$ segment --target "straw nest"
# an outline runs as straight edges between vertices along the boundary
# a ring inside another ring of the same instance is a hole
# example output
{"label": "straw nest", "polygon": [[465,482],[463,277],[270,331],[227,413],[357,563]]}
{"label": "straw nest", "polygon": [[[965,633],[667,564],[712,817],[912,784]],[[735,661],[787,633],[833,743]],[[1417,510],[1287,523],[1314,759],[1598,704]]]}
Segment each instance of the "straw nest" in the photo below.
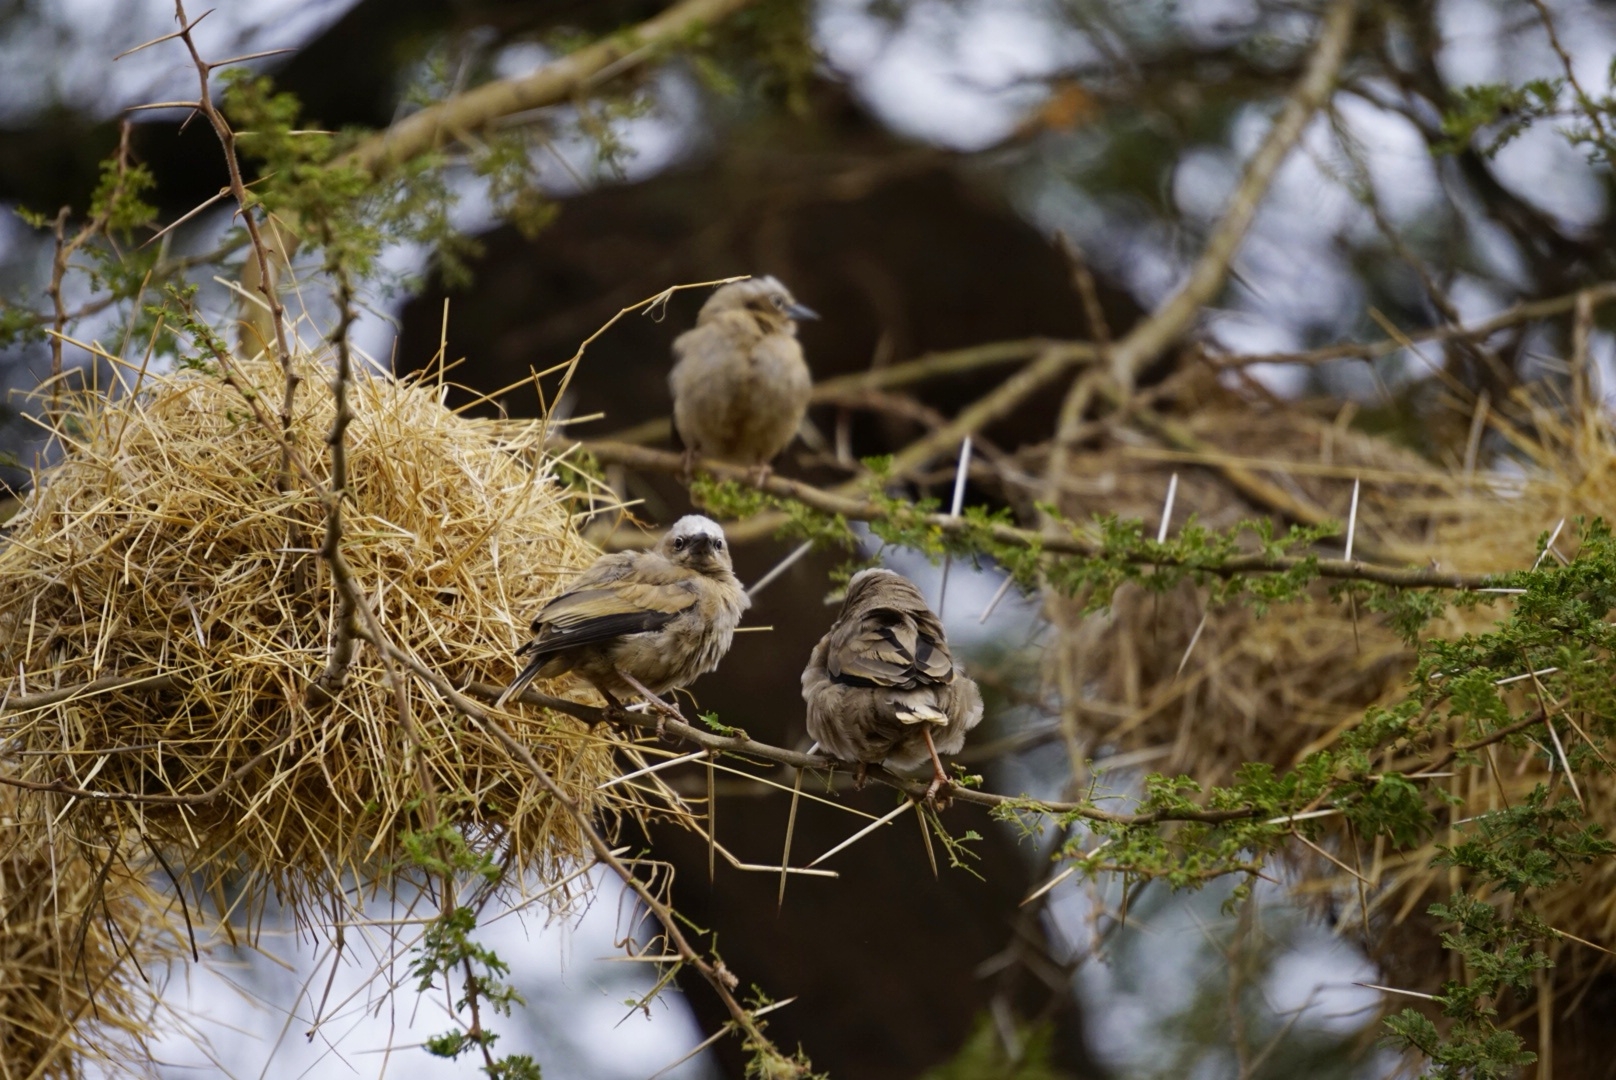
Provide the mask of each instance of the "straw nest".
{"label": "straw nest", "polygon": [[169,922],[172,900],[154,896],[146,881],[106,855],[69,842],[52,845],[38,822],[19,820],[16,796],[0,789],[0,1075],[12,1077],[76,1078],[90,1065],[102,1073],[141,1072],[148,1061],[145,1045],[159,1011],[158,992],[151,982],[179,952],[184,934]]}
{"label": "straw nest", "polygon": [[[317,553],[325,526],[323,506],[305,481],[283,479],[281,443],[218,371],[181,369],[111,399],[87,394],[73,401],[56,433],[65,447],[59,463],[41,470],[0,551],[0,662],[11,675],[3,730],[16,778],[57,789],[31,792],[87,837],[134,837],[189,872],[223,909],[268,884],[303,919],[389,882],[405,858],[404,835],[434,819],[459,826],[474,849],[497,855],[513,881],[559,882],[583,849],[583,837],[497,742],[402,668],[392,674],[363,642],[335,700],[308,694],[330,657],[339,608],[329,569]],[[438,385],[397,381],[371,371],[352,379],[343,555],[387,636],[455,684],[505,681],[532,608],[597,554],[578,536],[539,424],[467,419],[442,407]],[[611,774],[611,749],[572,719],[515,706],[500,719],[585,810],[599,807],[597,785]],[[302,462],[325,484],[334,406],[318,356],[306,356],[287,435]],[[273,404],[281,401],[283,378],[267,361],[238,361],[239,379]]]}
{"label": "straw nest", "polygon": [[[1193,775],[1205,783],[1227,783],[1242,761],[1294,762],[1361,718],[1365,707],[1399,693],[1414,653],[1377,619],[1329,599],[1326,585],[1313,588],[1310,603],[1277,607],[1261,618],[1239,601],[1208,610],[1201,594],[1187,585],[1160,597],[1137,587],[1120,589],[1107,613],[1083,615],[1081,601],[1052,600],[1050,612],[1060,631],[1052,669],[1065,703],[1094,752],[1111,749],[1154,756],[1150,770]],[[1280,525],[1348,520],[1354,478],[1361,479],[1354,554],[1400,562],[1426,563],[1436,538],[1464,517],[1463,481],[1412,452],[1295,407],[1249,405],[1228,395],[1186,417],[1175,434],[1193,453],[1116,440],[1074,460],[1061,509],[1078,521],[1105,512],[1158,524],[1173,473],[1179,476],[1170,529],[1193,517],[1204,526],[1224,531],[1250,519],[1272,519]],[[1535,533],[1504,559],[1530,559]],[[1441,562],[1468,570],[1481,568],[1444,551]]]}
{"label": "straw nest", "polygon": [[[1361,479],[1356,553],[1386,560],[1487,573],[1532,565],[1541,535],[1566,519],[1555,549],[1574,554],[1576,517],[1616,519],[1616,434],[1606,416],[1568,424],[1562,412],[1524,395],[1516,404],[1531,415],[1531,434],[1494,419],[1486,436],[1520,468],[1487,482],[1462,468],[1465,420],[1456,424],[1461,443],[1446,468],[1385,440],[1354,431],[1303,405],[1263,406],[1224,396],[1198,408],[1173,434],[1194,452],[1166,453],[1159,441],[1112,441],[1073,465],[1062,508],[1079,519],[1101,512],[1159,522],[1170,476],[1180,474],[1173,521],[1180,525],[1193,512],[1203,524],[1223,528],[1249,518],[1347,520],[1354,477]],[[1203,597],[1189,587],[1159,597],[1134,587],[1120,590],[1108,613],[1083,615],[1079,600],[1051,598],[1047,606],[1058,630],[1049,671],[1089,754],[1127,752],[1151,771],[1187,774],[1206,784],[1226,783],[1241,761],[1265,761],[1284,768],[1335,739],[1370,707],[1404,697],[1415,653],[1374,615],[1330,598],[1320,585],[1307,604],[1277,606],[1261,618],[1241,602],[1207,610]],[[1443,831],[1422,850],[1398,857],[1336,837],[1339,853],[1375,883],[1367,902],[1371,920],[1387,937],[1395,985],[1431,989],[1455,973],[1441,950],[1410,953],[1414,935],[1396,929],[1462,883],[1447,869],[1432,866],[1436,845],[1454,839]],[[1616,950],[1616,860],[1602,860],[1575,882],[1526,898],[1550,926]],[[1497,771],[1471,768],[1444,782],[1463,805],[1456,819],[1497,808],[1554,779],[1543,754],[1495,748]],[[1357,887],[1321,858],[1304,869],[1304,891],[1338,892],[1343,920],[1361,918]],[[1559,991],[1612,969],[1611,956],[1588,948],[1566,948],[1552,977]],[[1602,774],[1581,786],[1590,819],[1616,832],[1616,781]],[[1437,620],[1430,633],[1447,636],[1488,629],[1504,608],[1485,606]]]}

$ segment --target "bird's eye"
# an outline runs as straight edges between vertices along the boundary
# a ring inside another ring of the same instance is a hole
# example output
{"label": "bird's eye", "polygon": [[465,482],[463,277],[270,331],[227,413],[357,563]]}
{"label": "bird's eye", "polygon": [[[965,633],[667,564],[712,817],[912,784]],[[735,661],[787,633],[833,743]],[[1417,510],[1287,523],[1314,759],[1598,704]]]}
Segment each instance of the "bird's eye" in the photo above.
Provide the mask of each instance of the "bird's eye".
{"label": "bird's eye", "polygon": [[770,298],[774,306],[778,309],[783,309],[786,305],[786,301],[783,295],[779,294],[773,294]]}
{"label": "bird's eye", "polygon": [[714,539],[713,544],[715,550],[722,550],[724,546],[724,540],[720,539]]}
{"label": "bird's eye", "polygon": [[685,540],[682,538],[676,538],[673,543],[674,550],[682,550],[685,546]]}

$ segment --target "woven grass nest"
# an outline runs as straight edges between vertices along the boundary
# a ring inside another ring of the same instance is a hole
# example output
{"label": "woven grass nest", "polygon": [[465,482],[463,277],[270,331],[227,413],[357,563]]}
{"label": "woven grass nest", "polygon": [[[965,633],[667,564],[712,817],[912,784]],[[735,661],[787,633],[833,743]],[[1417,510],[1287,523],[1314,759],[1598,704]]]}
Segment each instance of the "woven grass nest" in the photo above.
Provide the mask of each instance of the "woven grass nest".
{"label": "woven grass nest", "polygon": [[148,1071],[147,1041],[162,1010],[153,981],[184,946],[184,930],[177,927],[172,898],[157,896],[146,878],[100,852],[80,848],[57,831],[54,845],[41,822],[21,819],[14,791],[0,790],[0,1069],[6,1077],[69,1078],[79,1076],[89,1064],[103,1074]]}
{"label": "woven grass nest", "polygon": [[[1555,550],[1575,555],[1577,517],[1616,519],[1616,430],[1606,414],[1568,423],[1562,412],[1524,393],[1517,404],[1531,416],[1530,433],[1493,419],[1491,437],[1507,445],[1521,472],[1495,482],[1463,468],[1461,446],[1447,468],[1386,440],[1349,429],[1301,405],[1257,405],[1226,395],[1183,421],[1202,446],[1191,454],[1114,441],[1074,464],[1062,509],[1080,520],[1100,511],[1157,523],[1172,473],[1180,475],[1173,521],[1180,525],[1191,514],[1217,528],[1310,507],[1344,523],[1355,477],[1361,479],[1357,540],[1383,561],[1433,565],[1477,573],[1531,567],[1542,535],[1565,519]],[[1187,586],[1159,598],[1135,587],[1120,590],[1109,613],[1084,615],[1078,602],[1052,597],[1048,606],[1058,632],[1049,670],[1090,754],[1126,751],[1154,772],[1189,775],[1206,784],[1226,784],[1241,761],[1256,760],[1287,768],[1361,719],[1367,706],[1392,704],[1405,696],[1416,653],[1374,615],[1332,599],[1318,586],[1309,604],[1277,606],[1261,617],[1239,602],[1207,611],[1202,597]],[[1414,944],[1435,934],[1398,930],[1462,883],[1449,868],[1433,866],[1436,847],[1454,838],[1441,830],[1425,848],[1398,856],[1336,836],[1338,855],[1374,883],[1366,899],[1371,921],[1385,932],[1391,984],[1430,991],[1451,975],[1452,955]],[[1523,897],[1551,926],[1607,949],[1616,949],[1616,863],[1601,859],[1577,881]],[[1461,802],[1455,819],[1495,809],[1556,778],[1542,753],[1494,747],[1497,769],[1468,768],[1445,782]],[[1551,945],[1559,964],[1545,981],[1543,999],[1571,1003],[1591,977],[1616,970],[1616,957],[1562,942]],[[1336,893],[1341,920],[1361,918],[1357,885],[1327,860],[1302,859],[1303,892]],[[1603,774],[1581,784],[1588,817],[1616,833],[1616,783]],[[1446,636],[1486,631],[1508,608],[1502,601],[1433,622],[1430,633]],[[1286,507],[1253,497],[1252,477],[1268,482]]]}
{"label": "woven grass nest", "polygon": [[[3,732],[13,776],[96,796],[30,791],[83,836],[157,850],[227,910],[226,897],[259,896],[266,884],[304,921],[391,879],[404,856],[403,835],[424,825],[426,806],[508,867],[510,881],[561,881],[584,847],[576,827],[493,738],[461,717],[425,683],[400,669],[398,695],[376,651],[362,641],[346,683],[333,702],[308,697],[331,652],[338,601],[329,570],[317,553],[325,527],[322,505],[305,483],[282,481],[280,443],[218,371],[180,369],[110,397],[87,394],[63,403],[60,463],[41,469],[0,550],[0,658],[10,677]],[[439,385],[365,372],[352,379],[343,553],[388,637],[456,684],[507,681],[513,651],[536,604],[597,555],[579,536],[540,423],[470,419],[443,407]],[[515,705],[499,718],[582,807],[595,809],[612,768],[609,745],[569,718]],[[325,482],[334,407],[321,357],[305,354],[288,434],[303,462]],[[241,360],[234,370],[267,401],[279,403],[285,379],[274,363]]]}

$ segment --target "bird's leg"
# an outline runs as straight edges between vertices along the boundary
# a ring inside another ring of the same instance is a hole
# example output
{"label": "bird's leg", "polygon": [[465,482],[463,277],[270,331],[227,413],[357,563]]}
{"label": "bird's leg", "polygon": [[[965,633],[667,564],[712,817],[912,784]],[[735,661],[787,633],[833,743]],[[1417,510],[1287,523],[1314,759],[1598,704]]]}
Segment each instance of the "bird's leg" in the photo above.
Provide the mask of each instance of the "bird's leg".
{"label": "bird's leg", "polygon": [[665,737],[666,720],[670,718],[687,723],[678,708],[670,704],[644,686],[640,681],[619,669],[618,674],[625,682],[641,695],[650,709],[658,714],[657,733],[659,739]]}
{"label": "bird's leg", "polygon": [[590,680],[597,693],[605,700],[604,719],[611,724],[620,726],[628,720],[628,714],[616,697],[601,682]]}
{"label": "bird's leg", "polygon": [[861,791],[867,782],[868,763],[861,761],[857,763],[854,778],[854,787],[856,791]]}
{"label": "bird's leg", "polygon": [[934,769],[934,777],[924,796],[925,800],[932,803],[934,809],[945,809],[950,799],[950,794],[953,784],[940,759],[931,734],[929,725],[924,725],[922,731]]}
{"label": "bird's leg", "polygon": [[772,473],[772,464],[764,461],[748,470],[748,480],[756,487],[761,489]]}
{"label": "bird's leg", "polygon": [[686,487],[691,483],[694,477],[695,467],[697,460],[697,450],[695,446],[687,444],[684,449],[681,460],[681,476]]}

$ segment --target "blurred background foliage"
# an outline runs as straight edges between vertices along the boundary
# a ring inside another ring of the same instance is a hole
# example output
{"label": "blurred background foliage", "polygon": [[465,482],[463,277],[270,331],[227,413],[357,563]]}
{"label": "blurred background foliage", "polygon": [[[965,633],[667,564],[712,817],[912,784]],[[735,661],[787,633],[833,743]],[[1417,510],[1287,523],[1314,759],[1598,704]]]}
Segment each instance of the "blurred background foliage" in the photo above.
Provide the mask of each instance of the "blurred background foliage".
{"label": "blurred background foliage", "polygon": [[[529,391],[472,403],[562,362],[617,311],[677,283],[770,272],[825,316],[800,334],[819,381],[997,341],[1118,338],[1170,295],[1200,252],[1254,147],[1305,66],[1321,7],[1305,0],[753,0],[692,24],[545,107],[508,113],[358,181],[336,234],[304,237],[297,274],[313,277],[331,249],[363,261],[361,348],[401,373],[428,365],[446,340],[460,405],[536,414],[544,405]],[[1139,380],[1220,451],[1263,457],[1284,442],[1242,411],[1279,404],[1442,468],[1510,468],[1503,437],[1473,432],[1478,399],[1530,431],[1536,421],[1512,404],[1523,384],[1568,382],[1569,320],[1519,321],[1496,336],[1298,365],[1303,350],[1463,324],[1612,279],[1610,58],[1616,51],[1616,9],[1600,0],[1366,0],[1335,92],[1282,165],[1212,307]],[[1063,886],[1023,904],[1045,875],[1052,837],[1029,837],[962,806],[947,819],[977,833],[970,869],[933,877],[918,837],[863,843],[840,860],[841,880],[797,886],[776,915],[773,877],[725,872],[709,887],[706,846],[673,829],[647,838],[677,868],[676,906],[717,938],[729,966],[794,1003],[771,1016],[770,1034],[835,1077],[1372,1077],[1402,1067],[1379,1039],[1378,962],[1362,931],[1332,933],[1333,900],[1301,908],[1278,881],[1232,915],[1222,893]],[[0,202],[19,212],[0,221],[0,382],[10,391],[0,432],[14,486],[42,446],[24,397],[52,371],[54,237],[106,212],[112,228],[75,254],[60,282],[66,329],[139,362],[151,329],[145,309],[167,282],[195,282],[202,311],[229,323],[243,250],[214,134],[184,109],[125,110],[194,95],[195,73],[173,44],[118,55],[173,28],[162,0],[16,0],[0,6]],[[275,213],[317,218],[300,177],[431,104],[540,69],[665,10],[649,0],[277,0],[219,7],[196,31],[210,58],[260,53],[227,98],[256,192]],[[998,577],[955,566],[948,619],[990,695],[989,721],[965,758],[995,790],[1057,796],[1083,777],[1082,756],[1116,759],[1094,775],[1122,791],[1151,756],[1096,734],[1074,756],[1044,657],[1062,617],[1014,600],[978,624]],[[831,616],[821,605],[836,555],[814,555],[770,588],[755,613],[774,632],[741,637],[721,672],[697,686],[702,707],[776,745],[801,743],[800,662]],[[1003,367],[984,365],[893,391],[819,405],[781,471],[822,483],[846,478],[850,460],[897,451],[1000,384]],[[672,337],[692,323],[701,294],[682,292],[655,318],[627,317],[592,345],[557,412],[598,419],[573,432],[657,436]],[[1044,472],[1062,395],[1056,383],[977,433],[995,468],[972,474],[969,501],[1032,513],[1038,492],[1014,479]],[[1134,489],[1103,452],[1108,430],[1077,460],[1062,505],[1155,519],[1165,466]],[[772,789],[741,781],[722,789],[724,842],[768,862],[784,829],[786,803]],[[611,468],[606,475],[647,521],[669,522],[689,501],[671,479]],[[612,1075],[613,1045],[577,1047],[550,1033],[550,1075]],[[797,824],[797,851],[830,848],[847,826],[809,805]],[[763,537],[736,553],[742,579],[759,578],[788,548]],[[943,496],[952,478],[952,446],[910,479],[914,494]],[[1606,317],[1595,312],[1585,355],[1600,378],[1616,359]],[[688,1075],[739,1075],[741,1050],[723,1040]],[[101,163],[117,154],[125,122],[128,183],[111,204]],[[724,1023],[716,1003],[698,992],[681,1001],[708,1032]],[[1096,280],[1097,321],[1074,286],[1074,250]],[[310,327],[331,326],[328,300],[300,295]],[[530,1012],[564,1016],[566,992],[551,986]],[[1211,520],[1229,499],[1213,489],[1189,508]],[[94,372],[85,351],[67,345],[64,366]],[[1214,360],[1254,355],[1273,360],[1217,370]],[[854,803],[879,813],[887,793],[867,790]],[[1319,495],[1339,520],[1346,490]]]}

